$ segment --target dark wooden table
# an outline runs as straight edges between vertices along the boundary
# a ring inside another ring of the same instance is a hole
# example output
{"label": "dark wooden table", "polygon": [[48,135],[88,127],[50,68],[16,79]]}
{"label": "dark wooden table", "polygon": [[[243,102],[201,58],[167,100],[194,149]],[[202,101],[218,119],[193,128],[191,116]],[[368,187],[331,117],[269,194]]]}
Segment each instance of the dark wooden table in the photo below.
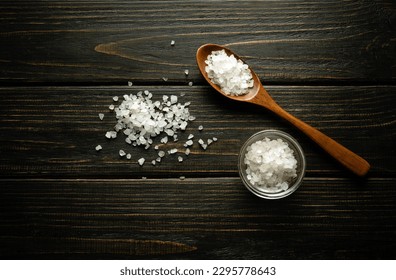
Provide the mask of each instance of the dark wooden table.
{"label": "dark wooden table", "polygon": [[[396,255],[396,108],[396,47],[396,6],[393,0],[376,1],[338,0],[322,1],[69,1],[2,1],[0,5],[0,256],[4,259],[354,259],[394,259]],[[373,167],[364,179],[351,175],[300,132],[284,121],[263,109],[226,100],[211,89],[200,75],[195,60],[196,49],[205,42],[227,45],[245,59],[257,73],[271,95],[286,110],[330,136],[369,161]],[[151,166],[156,150],[128,146],[122,139],[108,140],[103,135],[115,125],[115,116],[108,108],[114,96],[135,93],[140,90],[150,90],[158,100],[163,95],[177,95],[182,102],[191,102],[190,111],[196,118],[180,136],[180,141],[167,144],[167,149],[180,146],[190,132],[201,138],[217,137],[218,141],[204,151],[196,143],[187,159],[179,163],[176,155],[167,156],[159,165]],[[307,171],[303,183],[295,193],[283,200],[269,201],[255,197],[243,185],[238,175],[237,162],[239,148],[252,134],[263,129],[278,129],[289,133],[299,141],[306,153]],[[131,161],[118,157],[119,148],[132,153]],[[142,168],[136,162],[141,156],[148,160]],[[99,153],[94,150],[99,143],[104,147]],[[106,114],[102,122],[98,117],[99,113]]]}

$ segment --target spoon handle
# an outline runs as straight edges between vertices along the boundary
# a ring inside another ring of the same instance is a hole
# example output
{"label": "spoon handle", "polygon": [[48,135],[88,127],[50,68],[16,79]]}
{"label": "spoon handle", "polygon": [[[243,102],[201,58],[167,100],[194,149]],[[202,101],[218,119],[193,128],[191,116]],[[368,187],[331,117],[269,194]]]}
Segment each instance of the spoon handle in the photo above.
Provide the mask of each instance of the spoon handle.
{"label": "spoon handle", "polygon": [[288,121],[303,132],[327,152],[335,159],[358,176],[364,176],[368,172],[370,168],[370,164],[366,160],[361,157],[340,144],[331,138],[297,118],[292,115],[275,103],[273,103],[269,106],[264,106],[284,119]]}

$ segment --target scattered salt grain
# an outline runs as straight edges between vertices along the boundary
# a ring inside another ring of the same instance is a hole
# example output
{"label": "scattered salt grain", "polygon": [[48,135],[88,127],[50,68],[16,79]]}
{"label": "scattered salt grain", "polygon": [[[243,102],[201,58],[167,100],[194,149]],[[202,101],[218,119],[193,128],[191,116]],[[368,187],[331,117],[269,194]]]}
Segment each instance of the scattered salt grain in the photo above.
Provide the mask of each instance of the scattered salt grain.
{"label": "scattered salt grain", "polygon": [[156,160],[152,160],[151,162],[154,167],[156,164]]}
{"label": "scattered salt grain", "polygon": [[246,165],[246,170],[247,178],[253,186],[260,188],[267,191],[275,191],[288,189],[290,182],[296,177],[297,161],[293,153],[293,151],[283,139],[272,140],[265,138],[254,143],[247,148],[247,152],[245,155],[244,162]]}
{"label": "scattered salt grain", "polygon": [[113,131],[108,131],[107,133],[106,131],[105,137],[109,139],[114,138],[118,137],[117,136],[117,132]]}
{"label": "scattered salt grain", "polygon": [[186,148],[185,153],[185,154],[187,157],[190,153],[191,152],[189,148]]}
{"label": "scattered salt grain", "polygon": [[122,157],[126,155],[125,151],[123,150],[119,150],[119,155]]}
{"label": "scattered salt grain", "polygon": [[112,112],[115,108],[115,107],[112,103],[109,107],[109,108]]}
{"label": "scattered salt grain", "polygon": [[98,115],[100,120],[103,120],[104,116],[104,114],[103,113],[99,113]]}
{"label": "scattered salt grain", "polygon": [[95,148],[96,151],[98,151],[102,150],[102,146],[101,145],[97,145]]}
{"label": "scattered salt grain", "polygon": [[193,141],[191,140],[187,140],[189,141],[186,141],[184,146],[186,147],[191,146],[193,145]]}
{"label": "scattered salt grain", "polygon": [[193,86],[193,82],[190,81],[188,84],[189,86]]}
{"label": "scattered salt grain", "polygon": [[118,96],[114,96],[113,99],[113,101],[117,102],[119,99],[119,97]]}
{"label": "scattered salt grain", "polygon": [[184,176],[180,176],[179,179],[181,180],[185,180],[186,177]]}
{"label": "scattered salt grain", "polygon": [[201,139],[199,139],[198,142],[200,145],[202,149],[206,150],[208,145]]}
{"label": "scattered salt grain", "polygon": [[174,148],[168,151],[169,154],[174,154],[178,152],[178,149]]}
{"label": "scattered salt grain", "polygon": [[175,41],[173,39],[170,44],[172,46],[174,46],[175,45]]}
{"label": "scattered salt grain", "polygon": [[202,131],[203,130],[203,126],[201,124],[198,128],[199,131]]}
{"label": "scattered salt grain", "polygon": [[126,156],[126,157],[129,161],[131,158],[131,154],[129,152]]}
{"label": "scattered salt grain", "polygon": [[207,72],[208,76],[214,84],[219,85],[223,92],[224,92],[228,95],[235,96],[243,95],[247,93],[249,89],[253,87],[254,81],[250,70],[247,64],[244,63],[233,55],[228,56],[224,49],[218,51],[214,51],[207,56],[205,71]]}
{"label": "scattered salt grain", "polygon": [[145,162],[145,158],[140,158],[138,161],[139,165],[142,166],[143,166],[144,162]]}
{"label": "scattered salt grain", "polygon": [[165,152],[163,151],[159,151],[158,154],[159,157],[161,158],[165,156]]}
{"label": "scattered salt grain", "polygon": [[179,156],[178,159],[179,162],[183,162],[183,157]]}
{"label": "scattered salt grain", "polygon": [[161,139],[161,143],[162,143],[166,144],[168,141],[168,137],[166,136]]}
{"label": "scattered salt grain", "polygon": [[214,137],[211,139],[215,142],[219,139],[215,137]]}
{"label": "scattered salt grain", "polygon": [[193,134],[189,134],[188,138],[189,140],[194,138],[194,135]]}
{"label": "scattered salt grain", "polygon": [[184,69],[184,73],[187,77],[189,74],[189,70],[187,68],[185,71]]}
{"label": "scattered salt grain", "polygon": [[168,78],[166,77],[162,77],[162,80],[166,82],[168,81]]}
{"label": "scattered salt grain", "polygon": [[130,81],[128,81],[128,86],[131,87],[133,86],[133,83]]}
{"label": "scattered salt grain", "polygon": [[207,141],[207,145],[209,145],[214,142],[213,141],[212,139],[208,139]]}

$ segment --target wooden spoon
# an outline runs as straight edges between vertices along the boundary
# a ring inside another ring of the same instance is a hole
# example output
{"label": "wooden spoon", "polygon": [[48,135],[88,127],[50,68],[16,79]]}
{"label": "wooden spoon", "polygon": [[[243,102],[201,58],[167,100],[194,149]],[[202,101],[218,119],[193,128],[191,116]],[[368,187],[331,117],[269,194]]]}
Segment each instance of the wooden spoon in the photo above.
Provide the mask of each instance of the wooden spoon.
{"label": "wooden spoon", "polygon": [[367,161],[316,129],[310,126],[287,112],[277,104],[263,87],[257,75],[250,68],[254,81],[254,85],[247,94],[238,96],[233,96],[225,94],[220,87],[212,82],[205,71],[207,56],[215,51],[224,49],[228,56],[232,54],[238,59],[241,59],[230,50],[222,46],[213,44],[205,44],[198,49],[196,56],[198,66],[202,74],[209,84],[221,94],[233,100],[256,104],[268,109],[279,116],[288,121],[303,132],[321,147],[335,159],[358,176],[364,176],[369,171],[370,165]]}

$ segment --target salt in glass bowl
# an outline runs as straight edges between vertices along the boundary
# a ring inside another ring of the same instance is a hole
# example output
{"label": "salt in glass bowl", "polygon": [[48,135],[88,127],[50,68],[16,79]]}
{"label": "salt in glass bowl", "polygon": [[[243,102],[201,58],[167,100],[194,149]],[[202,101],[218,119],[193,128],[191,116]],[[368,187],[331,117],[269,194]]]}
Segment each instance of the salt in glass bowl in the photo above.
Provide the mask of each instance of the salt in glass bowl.
{"label": "salt in glass bowl", "polygon": [[[262,198],[269,199],[278,199],[283,198],[288,196],[298,189],[301,184],[305,174],[306,164],[304,153],[300,145],[293,137],[286,133],[278,130],[264,130],[254,134],[245,142],[240,151],[239,155],[238,164],[239,174],[243,182],[247,189],[257,196]],[[246,171],[247,165],[244,163],[245,155],[247,152],[247,148],[254,143],[265,138],[272,140],[280,139],[287,143],[289,147],[293,150],[293,154],[297,162],[296,172],[297,176],[293,178],[288,182],[289,186],[287,190],[273,190],[269,191],[268,188],[266,189],[255,186],[248,180]]]}

